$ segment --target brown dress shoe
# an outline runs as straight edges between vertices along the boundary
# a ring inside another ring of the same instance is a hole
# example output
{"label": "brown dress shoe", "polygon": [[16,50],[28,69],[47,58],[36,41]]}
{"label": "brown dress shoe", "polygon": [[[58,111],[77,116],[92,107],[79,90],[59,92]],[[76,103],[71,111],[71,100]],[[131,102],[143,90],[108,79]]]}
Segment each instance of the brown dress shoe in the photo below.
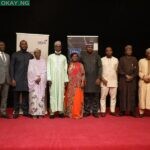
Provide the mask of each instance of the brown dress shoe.
{"label": "brown dress shoe", "polygon": [[101,113],[101,117],[105,117],[106,115],[106,113]]}
{"label": "brown dress shoe", "polygon": [[118,115],[114,112],[110,112],[110,115],[112,116],[116,116]]}

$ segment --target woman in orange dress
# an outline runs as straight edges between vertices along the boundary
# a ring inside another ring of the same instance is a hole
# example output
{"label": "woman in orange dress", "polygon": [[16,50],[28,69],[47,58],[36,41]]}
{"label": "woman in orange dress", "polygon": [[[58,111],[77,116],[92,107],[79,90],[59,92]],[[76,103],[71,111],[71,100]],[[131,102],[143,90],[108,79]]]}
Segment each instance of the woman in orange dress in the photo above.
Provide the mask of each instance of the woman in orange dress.
{"label": "woman in orange dress", "polygon": [[71,56],[71,61],[68,68],[68,73],[69,81],[66,92],[65,104],[66,106],[66,115],[71,118],[77,119],[82,118],[83,114],[83,99],[84,101],[83,90],[85,77],[85,73],[83,65],[79,62],[79,57],[77,53],[72,53]]}

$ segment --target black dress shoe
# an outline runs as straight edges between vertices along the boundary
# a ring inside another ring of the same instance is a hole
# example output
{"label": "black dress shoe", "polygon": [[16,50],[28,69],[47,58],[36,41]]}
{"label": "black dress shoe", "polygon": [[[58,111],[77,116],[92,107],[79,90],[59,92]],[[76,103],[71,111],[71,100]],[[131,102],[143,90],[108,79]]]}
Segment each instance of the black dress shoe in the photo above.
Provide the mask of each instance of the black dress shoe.
{"label": "black dress shoe", "polygon": [[29,117],[30,119],[31,115],[27,113],[23,114],[24,117]]}
{"label": "black dress shoe", "polygon": [[139,114],[139,117],[142,118],[144,117],[144,114]]}
{"label": "black dress shoe", "polygon": [[50,115],[49,117],[50,119],[54,119],[55,117],[55,115]]}
{"label": "black dress shoe", "polygon": [[6,114],[1,114],[0,116],[1,118],[10,119],[10,117]]}
{"label": "black dress shoe", "polygon": [[13,114],[13,118],[16,119],[19,117],[19,114]]}
{"label": "black dress shoe", "polygon": [[84,112],[83,117],[87,117],[90,116],[90,113],[85,113]]}
{"label": "black dress shoe", "polygon": [[60,114],[58,114],[59,119],[60,118],[64,118],[66,116],[62,113]]}
{"label": "black dress shoe", "polygon": [[123,111],[122,110],[119,114],[119,116],[125,116],[125,112]]}
{"label": "black dress shoe", "polygon": [[97,113],[93,113],[93,117],[98,118],[99,118],[99,114]]}
{"label": "black dress shoe", "polygon": [[130,112],[130,114],[129,115],[133,117],[138,118],[137,114],[134,112]]}

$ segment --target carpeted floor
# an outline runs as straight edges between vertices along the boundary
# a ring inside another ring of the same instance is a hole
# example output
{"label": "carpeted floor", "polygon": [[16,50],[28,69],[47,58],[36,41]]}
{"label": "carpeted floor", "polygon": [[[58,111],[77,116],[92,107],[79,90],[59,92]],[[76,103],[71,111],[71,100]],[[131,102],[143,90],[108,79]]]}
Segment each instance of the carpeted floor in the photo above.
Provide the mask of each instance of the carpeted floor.
{"label": "carpeted floor", "polygon": [[84,118],[79,120],[75,120],[67,118],[63,119],[57,119],[51,120],[47,117],[43,119],[34,120],[30,118],[22,117],[18,119],[12,119],[8,120],[4,119],[0,119],[0,150],[57,150],[61,149],[74,150],[80,149],[78,150],[95,150],[99,149],[104,150],[150,150],[150,117],[141,118],[123,117],[113,117],[108,114],[105,118],[101,118],[97,119],[92,117]]}

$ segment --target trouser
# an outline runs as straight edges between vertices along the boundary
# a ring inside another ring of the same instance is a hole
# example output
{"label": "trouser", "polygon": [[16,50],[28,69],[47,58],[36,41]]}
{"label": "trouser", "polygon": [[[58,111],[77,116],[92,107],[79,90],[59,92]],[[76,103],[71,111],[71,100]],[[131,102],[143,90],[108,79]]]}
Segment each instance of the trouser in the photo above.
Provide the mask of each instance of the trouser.
{"label": "trouser", "polygon": [[104,113],[106,112],[106,98],[109,93],[110,97],[110,110],[113,114],[115,112],[116,102],[117,88],[115,87],[109,87],[103,86],[105,87],[101,87],[101,95],[100,102],[101,108],[101,112]]}
{"label": "trouser", "polygon": [[0,94],[1,98],[0,111],[1,114],[6,114],[7,102],[8,95],[9,85],[6,83],[2,84],[0,86]]}
{"label": "trouser", "polygon": [[28,114],[29,106],[29,93],[26,91],[14,91],[14,108],[15,114],[19,114],[20,102],[20,96],[22,93],[22,102],[21,107],[23,111],[23,114]]}
{"label": "trouser", "polygon": [[98,113],[99,105],[99,93],[84,93],[84,112],[88,114],[91,113],[92,110],[92,113]]}

